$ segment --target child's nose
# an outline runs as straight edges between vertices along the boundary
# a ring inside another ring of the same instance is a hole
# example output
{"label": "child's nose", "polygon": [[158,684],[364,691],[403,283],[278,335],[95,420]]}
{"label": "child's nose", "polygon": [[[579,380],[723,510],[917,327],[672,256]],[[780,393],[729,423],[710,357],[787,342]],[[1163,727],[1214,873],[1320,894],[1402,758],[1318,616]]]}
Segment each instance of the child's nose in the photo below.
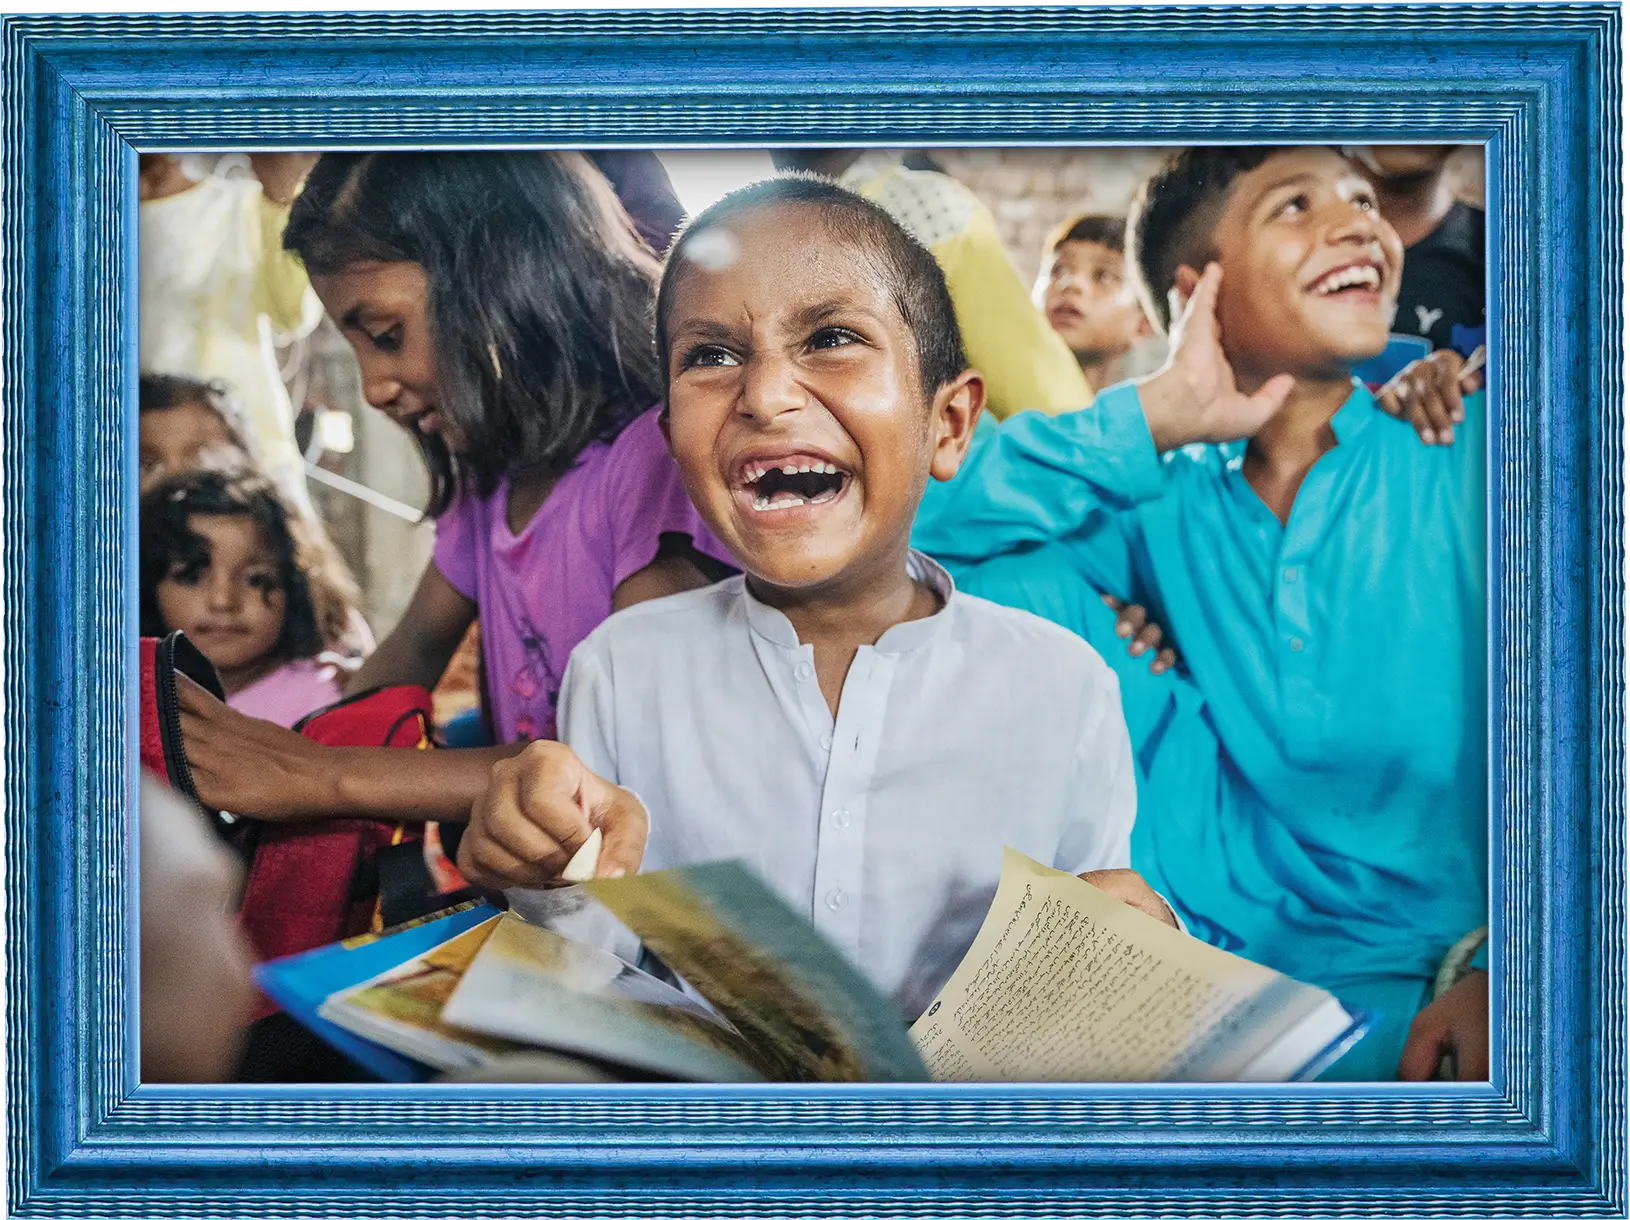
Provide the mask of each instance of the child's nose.
{"label": "child's nose", "polygon": [[377,373],[365,377],[363,389],[365,399],[372,406],[386,411],[400,397],[402,389],[401,382],[392,376]]}
{"label": "child's nose", "polygon": [[1346,206],[1337,210],[1327,231],[1328,240],[1333,243],[1350,242],[1360,242],[1367,243],[1377,238],[1378,234],[1376,219],[1378,214],[1373,211]]}
{"label": "child's nose", "polygon": [[206,588],[210,604],[213,609],[228,611],[235,609],[238,601],[237,583],[224,575],[212,575],[208,580]]}
{"label": "child's nose", "polygon": [[799,383],[793,361],[779,357],[766,357],[752,360],[746,371],[740,403],[741,413],[762,422],[768,422],[786,411],[801,409],[807,396]]}

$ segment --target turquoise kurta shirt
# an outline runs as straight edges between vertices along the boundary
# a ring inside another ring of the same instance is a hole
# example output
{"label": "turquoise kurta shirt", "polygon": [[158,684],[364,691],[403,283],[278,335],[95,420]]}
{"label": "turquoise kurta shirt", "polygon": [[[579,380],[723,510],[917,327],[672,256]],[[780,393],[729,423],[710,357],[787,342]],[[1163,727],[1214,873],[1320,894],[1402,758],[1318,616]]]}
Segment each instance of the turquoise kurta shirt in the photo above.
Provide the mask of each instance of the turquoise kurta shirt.
{"label": "turquoise kurta shirt", "polygon": [[[950,566],[965,589],[1055,618],[1085,635],[1117,667],[1142,781],[1132,863],[1174,903],[1195,934],[1385,1013],[1388,1022],[1347,1059],[1345,1074],[1390,1079],[1407,1027],[1448,947],[1487,918],[1485,397],[1470,396],[1453,447],[1425,447],[1412,428],[1387,418],[1360,385],[1332,420],[1337,445],[1311,468],[1283,526],[1243,478],[1244,443],[1193,446],[1158,456],[1131,384],[1104,391],[1089,410],[1051,418],[1031,412],[978,430],[966,465],[950,483],[932,485],[919,513],[912,543]],[[1129,664],[1094,588],[1145,604],[1178,644],[1193,680],[1147,674],[1146,658]]]}

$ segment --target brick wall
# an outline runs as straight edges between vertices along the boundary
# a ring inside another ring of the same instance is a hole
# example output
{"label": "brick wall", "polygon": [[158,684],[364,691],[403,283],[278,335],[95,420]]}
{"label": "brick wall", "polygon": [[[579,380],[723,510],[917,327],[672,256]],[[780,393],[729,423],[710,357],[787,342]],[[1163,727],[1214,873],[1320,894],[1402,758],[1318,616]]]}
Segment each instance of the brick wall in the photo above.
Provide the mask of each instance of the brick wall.
{"label": "brick wall", "polygon": [[[993,212],[1011,257],[1027,283],[1036,275],[1046,237],[1063,220],[1083,212],[1125,213],[1139,182],[1158,164],[1165,150],[1121,148],[1097,149],[1010,148],[1006,149],[930,149],[927,154],[976,193]],[[1484,197],[1484,155],[1480,145],[1460,149],[1451,160],[1451,174],[1457,194],[1481,207]]]}

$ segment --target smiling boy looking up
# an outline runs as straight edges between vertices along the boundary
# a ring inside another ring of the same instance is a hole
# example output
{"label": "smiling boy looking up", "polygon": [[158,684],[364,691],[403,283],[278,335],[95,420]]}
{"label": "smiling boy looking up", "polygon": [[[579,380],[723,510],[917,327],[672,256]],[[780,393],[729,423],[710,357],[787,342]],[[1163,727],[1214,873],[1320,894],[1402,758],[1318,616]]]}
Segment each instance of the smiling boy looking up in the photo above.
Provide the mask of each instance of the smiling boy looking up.
{"label": "smiling boy looking up", "polygon": [[[954,475],[983,402],[982,380],[965,363],[944,278],[930,255],[882,210],[834,185],[792,177],[745,188],[701,215],[674,246],[657,299],[658,345],[668,383],[668,437],[691,498],[745,575],[615,614],[573,653],[560,700],[562,743],[537,743],[497,769],[460,848],[470,878],[513,887],[550,884],[594,826],[603,831],[600,874],[742,857],[915,1017],[966,953],[995,888],[1004,844],[1080,875],[1170,923],[1167,908],[1126,866],[1134,811],[1132,764],[1114,678],[1086,643],[1041,619],[958,593],[942,568],[909,548],[910,528],[926,483]],[[567,911],[573,892],[552,890],[526,905],[534,917]]]}
{"label": "smiling boy looking up", "polygon": [[1144,777],[1133,859],[1198,935],[1386,1015],[1382,1026],[1335,1066],[1345,1079],[1425,1079],[1452,1048],[1463,1080],[1487,1078],[1488,974],[1476,969],[1435,1001],[1432,982],[1452,945],[1487,921],[1485,418],[1483,396],[1448,392],[1465,422],[1448,446],[1421,444],[1414,430],[1385,417],[1351,369],[1385,347],[1399,281],[1402,247],[1358,170],[1330,148],[1204,148],[1182,152],[1144,186],[1129,239],[1152,319],[1173,331],[1168,367],[1145,381],[1107,389],[1090,410],[1054,419],[1023,416],[981,432],[960,475],[925,496],[913,544],[955,566],[966,587],[1088,631],[1103,614],[1099,591],[1148,605],[1181,648],[1194,685],[1123,674],[1128,721],[1157,728],[1135,743]]}

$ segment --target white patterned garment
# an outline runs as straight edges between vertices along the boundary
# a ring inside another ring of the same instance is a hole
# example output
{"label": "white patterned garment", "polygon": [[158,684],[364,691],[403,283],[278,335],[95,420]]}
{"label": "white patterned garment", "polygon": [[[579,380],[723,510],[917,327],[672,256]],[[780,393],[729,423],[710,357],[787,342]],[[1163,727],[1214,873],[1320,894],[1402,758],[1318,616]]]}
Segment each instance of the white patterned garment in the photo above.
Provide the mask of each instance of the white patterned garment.
{"label": "white patterned garment", "polygon": [[979,204],[972,192],[948,174],[904,169],[899,153],[868,149],[839,177],[840,185],[875,201],[929,250],[962,233],[970,223]]}
{"label": "white patterned garment", "polygon": [[[1068,873],[1128,866],[1136,799],[1132,756],[1115,676],[1083,639],[1037,617],[958,592],[942,567],[913,552],[912,571],[946,598],[938,614],[892,627],[854,657],[835,722],[816,681],[812,645],[801,643],[787,617],[753,597],[741,577],[626,609],[607,620],[572,653],[559,704],[560,736],[594,771],[638,793],[651,814],[643,871],[721,859],[742,859],[849,957],[911,1018],[938,992],[970,946],[994,894],[1006,845]],[[632,961],[636,946],[595,929],[596,911],[581,907],[580,889],[509,892],[515,910],[568,936],[606,940]]]}
{"label": "white patterned garment", "polygon": [[298,336],[311,332],[323,314],[298,261],[279,248],[288,210],[266,201],[254,177],[206,176],[188,190],[139,204],[140,318],[140,362],[142,371],[225,381],[234,389],[247,410],[263,464],[301,505],[307,508],[302,459],[295,444],[292,407],[277,364],[273,335]]}

